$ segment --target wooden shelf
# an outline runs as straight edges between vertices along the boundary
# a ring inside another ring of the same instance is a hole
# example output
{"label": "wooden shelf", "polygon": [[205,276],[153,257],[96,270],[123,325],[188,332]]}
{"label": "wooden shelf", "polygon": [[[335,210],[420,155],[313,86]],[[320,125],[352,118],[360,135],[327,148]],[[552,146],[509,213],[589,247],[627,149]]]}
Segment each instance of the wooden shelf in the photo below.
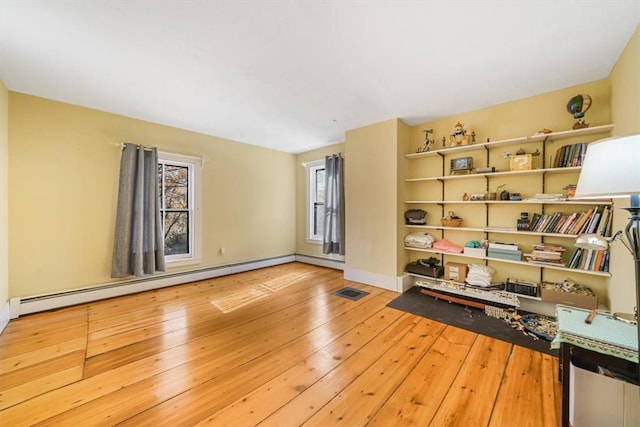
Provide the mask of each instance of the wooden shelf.
{"label": "wooden shelf", "polygon": [[537,169],[518,171],[493,172],[489,173],[478,173],[462,174],[443,176],[412,178],[405,179],[405,182],[417,182],[440,181],[448,180],[471,179],[481,177],[496,177],[520,175],[539,174],[550,174],[571,173],[580,171],[581,167],[550,168],[542,169]]}
{"label": "wooden shelf", "polygon": [[457,200],[412,200],[404,201],[405,204],[435,204],[439,205],[450,204],[542,204],[565,205],[611,205],[614,203],[610,200],[589,200],[585,199],[581,200],[558,200],[526,199],[519,201],[485,200],[477,201],[471,200],[467,201]]}
{"label": "wooden shelf", "polygon": [[494,148],[509,145],[515,145],[529,143],[544,142],[550,140],[560,140],[583,136],[607,133],[613,129],[614,125],[601,125],[587,128],[555,132],[544,134],[528,136],[475,144],[445,148],[430,151],[421,153],[417,153],[405,154],[405,158],[413,160],[428,157],[436,156],[438,155],[443,156],[454,153],[456,154],[469,151]]}
{"label": "wooden shelf", "polygon": [[549,233],[526,231],[519,231],[514,228],[481,227],[448,227],[436,225],[405,225],[406,228],[428,229],[439,230],[455,230],[476,232],[509,234],[520,235],[531,235],[549,237],[555,237],[576,239],[578,235],[574,234]]}
{"label": "wooden shelf", "polygon": [[524,261],[516,261],[487,257],[473,256],[462,253],[453,253],[441,251],[433,249],[424,249],[408,247],[405,246],[404,249],[414,251],[445,255],[491,261],[526,266],[540,269],[540,268],[557,270],[580,274],[607,277],[612,277],[609,272],[574,269],[563,267],[548,265],[535,264]]}

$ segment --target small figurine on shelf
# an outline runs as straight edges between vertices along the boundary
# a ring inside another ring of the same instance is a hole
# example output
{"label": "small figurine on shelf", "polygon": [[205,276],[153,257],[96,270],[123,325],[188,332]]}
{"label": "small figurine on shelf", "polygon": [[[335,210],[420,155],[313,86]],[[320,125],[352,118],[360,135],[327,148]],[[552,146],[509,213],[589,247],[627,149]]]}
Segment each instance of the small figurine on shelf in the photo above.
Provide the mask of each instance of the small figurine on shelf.
{"label": "small figurine on shelf", "polygon": [[425,138],[423,146],[422,146],[417,149],[417,153],[426,152],[430,151],[432,147],[435,143],[435,139],[434,138],[430,138],[430,135],[432,135],[434,130],[432,129],[424,129],[423,131],[425,134]]}
{"label": "small figurine on shelf", "polygon": [[472,144],[475,139],[475,133],[464,129],[464,125],[460,122],[457,122],[454,127],[454,132],[450,136],[449,141],[451,146],[456,146]]}

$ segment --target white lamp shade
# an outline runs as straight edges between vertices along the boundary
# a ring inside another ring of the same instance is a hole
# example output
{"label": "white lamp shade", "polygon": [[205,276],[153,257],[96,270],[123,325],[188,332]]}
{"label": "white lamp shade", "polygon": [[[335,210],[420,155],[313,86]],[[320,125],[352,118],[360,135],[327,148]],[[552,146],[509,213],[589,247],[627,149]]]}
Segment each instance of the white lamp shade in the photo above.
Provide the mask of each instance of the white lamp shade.
{"label": "white lamp shade", "polygon": [[577,238],[574,246],[585,249],[604,250],[608,249],[609,245],[608,240],[604,237],[598,234],[582,234]]}
{"label": "white lamp shade", "polygon": [[603,139],[590,144],[587,149],[575,194],[575,198],[609,198],[628,197],[635,194],[640,194],[640,134]]}

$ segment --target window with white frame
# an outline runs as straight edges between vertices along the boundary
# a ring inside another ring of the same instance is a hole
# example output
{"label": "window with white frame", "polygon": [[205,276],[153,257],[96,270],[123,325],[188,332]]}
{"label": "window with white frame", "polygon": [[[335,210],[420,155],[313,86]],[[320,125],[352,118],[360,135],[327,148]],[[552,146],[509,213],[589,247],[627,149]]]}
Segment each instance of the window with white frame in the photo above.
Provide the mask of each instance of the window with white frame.
{"label": "window with white frame", "polygon": [[195,157],[163,152],[158,152],[159,193],[161,221],[163,225],[163,231],[165,248],[165,260],[168,265],[184,265],[198,263],[200,259],[201,237],[200,210],[201,171],[201,159]]}
{"label": "window with white frame", "polygon": [[323,235],[324,208],[325,204],[325,160],[319,160],[317,161],[309,162],[304,165],[306,170],[307,194],[307,228],[306,237],[307,241],[314,243],[322,243]]}

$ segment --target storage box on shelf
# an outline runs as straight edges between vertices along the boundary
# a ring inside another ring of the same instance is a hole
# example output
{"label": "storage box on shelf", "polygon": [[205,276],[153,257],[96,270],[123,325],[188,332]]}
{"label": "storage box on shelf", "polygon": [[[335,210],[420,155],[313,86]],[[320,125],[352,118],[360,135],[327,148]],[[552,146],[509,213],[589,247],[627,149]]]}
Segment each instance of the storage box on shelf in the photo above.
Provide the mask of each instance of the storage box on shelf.
{"label": "storage box on shelf", "polygon": [[562,289],[562,285],[553,283],[543,282],[541,286],[541,296],[543,301],[590,309],[596,309],[598,306],[597,296],[588,288],[580,287],[575,291],[571,292]]}
{"label": "storage box on shelf", "polygon": [[465,247],[462,254],[467,255],[473,257],[486,257],[486,249],[484,248],[479,248]]}
{"label": "storage box on shelf", "polygon": [[449,262],[445,264],[444,277],[445,280],[452,280],[460,282],[464,282],[466,278],[468,268],[466,264]]}

